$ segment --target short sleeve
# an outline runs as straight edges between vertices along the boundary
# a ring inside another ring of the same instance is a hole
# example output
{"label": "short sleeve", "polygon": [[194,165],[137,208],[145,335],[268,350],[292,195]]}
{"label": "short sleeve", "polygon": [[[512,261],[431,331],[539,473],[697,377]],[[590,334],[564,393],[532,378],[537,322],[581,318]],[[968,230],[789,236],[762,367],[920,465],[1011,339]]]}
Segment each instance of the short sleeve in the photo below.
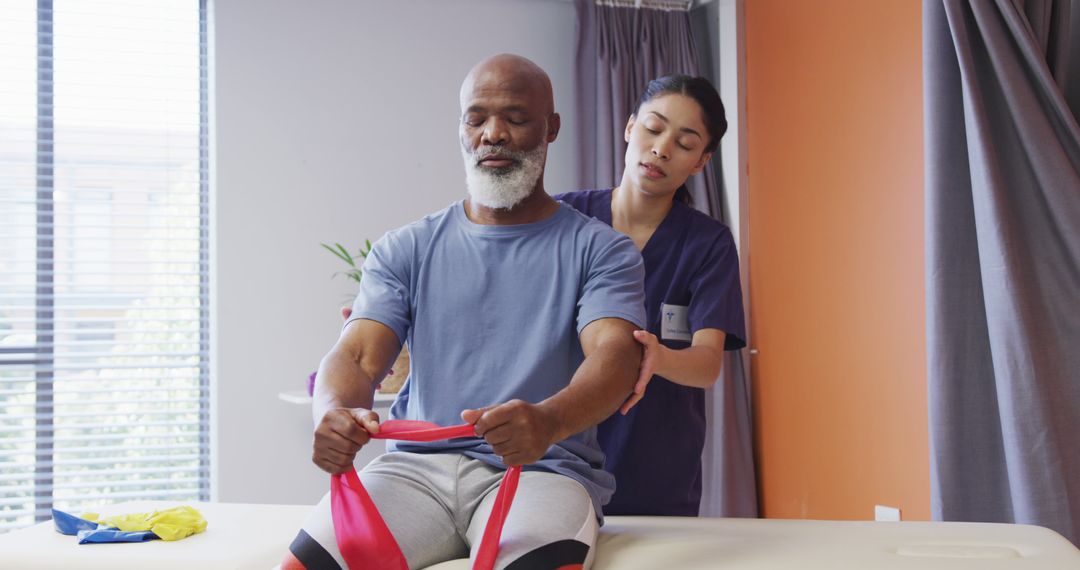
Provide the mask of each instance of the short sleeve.
{"label": "short sleeve", "polygon": [[[603,220],[611,214],[605,217],[599,209],[606,208],[610,213],[610,200],[603,200],[604,192],[593,190],[580,190],[578,191],[562,193],[554,195],[553,199],[560,201],[569,205],[578,211],[588,216]],[[611,225],[606,220],[604,224]]]}
{"label": "short sleeve", "polygon": [[726,333],[725,350],[735,350],[745,346],[745,322],[742,299],[738,255],[730,230],[726,228],[724,232],[713,242],[700,267],[690,281],[689,286],[691,298],[689,310],[689,323],[692,331],[708,328],[720,329]]}
{"label": "short sleeve", "polygon": [[360,282],[359,291],[352,308],[352,313],[347,323],[361,318],[379,322],[392,329],[401,343],[405,342],[411,321],[411,253],[394,234],[388,234],[372,246],[371,252],[367,256],[362,268],[363,274]]}
{"label": "short sleeve", "polygon": [[[644,283],[644,264],[638,251],[631,240],[625,236],[618,235],[588,259],[584,282],[579,296],[577,316],[577,330],[579,334],[590,322],[603,318],[621,318],[643,329],[646,322]],[[604,226],[605,230],[615,232]]]}

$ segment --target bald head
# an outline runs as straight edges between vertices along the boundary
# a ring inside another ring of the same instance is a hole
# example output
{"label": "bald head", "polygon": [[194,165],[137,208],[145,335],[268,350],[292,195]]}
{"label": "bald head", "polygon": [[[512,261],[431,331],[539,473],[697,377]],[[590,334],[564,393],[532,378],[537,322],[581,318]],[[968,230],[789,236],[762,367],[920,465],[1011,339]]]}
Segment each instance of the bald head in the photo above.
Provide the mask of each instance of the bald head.
{"label": "bald head", "polygon": [[547,115],[554,112],[554,99],[551,81],[546,72],[529,59],[514,54],[500,54],[484,59],[471,69],[463,82],[460,93],[461,104],[463,111],[468,105],[470,100],[481,94],[504,93],[508,95],[527,98],[538,107],[536,110]]}

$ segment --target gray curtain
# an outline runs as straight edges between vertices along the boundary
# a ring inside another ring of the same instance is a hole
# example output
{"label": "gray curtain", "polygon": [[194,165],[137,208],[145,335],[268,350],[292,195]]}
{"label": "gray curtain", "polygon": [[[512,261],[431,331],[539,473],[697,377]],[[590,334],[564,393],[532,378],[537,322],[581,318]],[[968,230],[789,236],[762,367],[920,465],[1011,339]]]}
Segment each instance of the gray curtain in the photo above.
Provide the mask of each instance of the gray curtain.
{"label": "gray curtain", "polygon": [[[579,183],[584,188],[612,188],[621,178],[626,145],[623,138],[626,121],[649,80],[670,73],[700,75],[690,13],[683,11],[669,11],[601,6],[590,0],[577,0],[579,31],[576,70],[578,121],[576,132],[580,158]],[[751,406],[749,385],[741,352],[726,352],[722,376],[707,396],[708,430],[703,460],[702,516],[756,517],[758,513],[753,447]],[[695,207],[723,221],[722,199],[712,163],[701,173],[687,182]]]}
{"label": "gray curtain", "polygon": [[753,424],[746,349],[736,351],[725,351],[721,376],[717,383],[707,391],[706,412],[709,423],[703,456],[703,484],[700,515],[719,517],[758,517],[758,505],[753,448]]}
{"label": "gray curtain", "polygon": [[[579,31],[576,72],[578,115],[577,134],[582,153],[579,162],[579,183],[592,188],[611,188],[621,180],[626,145],[623,136],[627,120],[649,80],[672,73],[700,75],[689,12],[642,8],[599,6],[591,0],[577,0]],[[720,218],[722,214],[714,167],[710,162],[702,173],[692,177],[686,184],[697,207]]]}
{"label": "gray curtain", "polygon": [[926,185],[926,265],[932,513],[937,520],[1017,522],[1050,527],[1080,545],[1080,130],[1076,120],[1080,97],[1080,2],[1044,0],[925,0],[924,5],[924,58]]}

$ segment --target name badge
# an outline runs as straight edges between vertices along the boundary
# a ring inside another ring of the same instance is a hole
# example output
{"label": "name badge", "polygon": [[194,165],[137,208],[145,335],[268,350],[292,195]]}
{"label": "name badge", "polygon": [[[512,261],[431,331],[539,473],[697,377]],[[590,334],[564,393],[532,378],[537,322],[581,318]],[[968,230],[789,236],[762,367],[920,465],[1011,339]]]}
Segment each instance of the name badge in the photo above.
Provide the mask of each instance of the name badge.
{"label": "name badge", "polygon": [[688,306],[665,304],[661,304],[661,339],[665,340],[692,341],[692,334],[690,328],[688,317]]}

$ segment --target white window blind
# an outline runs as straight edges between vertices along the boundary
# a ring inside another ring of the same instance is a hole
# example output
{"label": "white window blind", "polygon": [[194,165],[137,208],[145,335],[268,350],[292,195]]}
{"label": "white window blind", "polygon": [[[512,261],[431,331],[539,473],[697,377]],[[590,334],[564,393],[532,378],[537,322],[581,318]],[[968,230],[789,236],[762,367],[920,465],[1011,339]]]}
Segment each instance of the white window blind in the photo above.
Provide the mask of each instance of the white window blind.
{"label": "white window blind", "polygon": [[139,499],[207,500],[209,496],[207,63],[206,0],[5,0],[0,3],[0,532],[50,518],[53,507],[78,513],[112,502]]}

